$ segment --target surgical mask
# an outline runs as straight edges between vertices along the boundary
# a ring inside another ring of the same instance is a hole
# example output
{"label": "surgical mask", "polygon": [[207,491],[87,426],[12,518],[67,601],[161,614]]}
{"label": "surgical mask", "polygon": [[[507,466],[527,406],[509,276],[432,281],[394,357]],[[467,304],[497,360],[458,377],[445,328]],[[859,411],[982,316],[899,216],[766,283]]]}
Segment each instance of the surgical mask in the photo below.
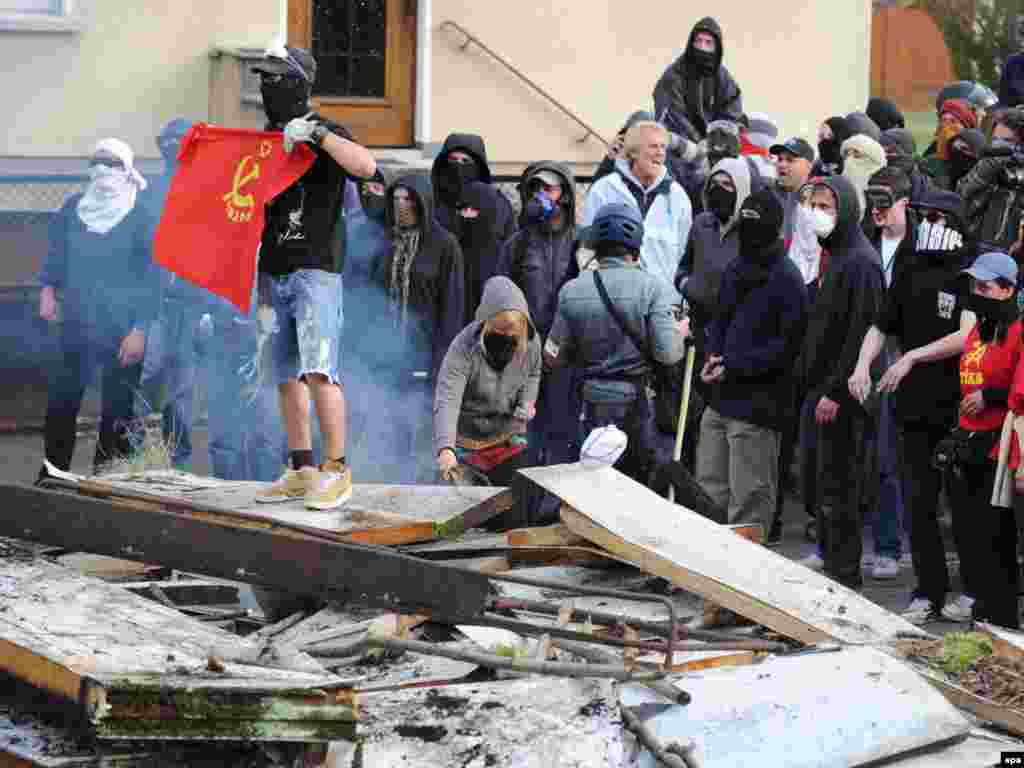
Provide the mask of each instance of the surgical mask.
{"label": "surgical mask", "polygon": [[836,225],[836,217],[821,209],[812,209],[811,216],[815,235],[821,240],[827,239],[835,229]]}
{"label": "surgical mask", "polygon": [[286,76],[273,83],[265,81],[261,83],[261,92],[264,109],[270,123],[275,126],[283,127],[292,119],[303,116],[309,112],[308,102],[310,90],[308,82],[297,76]]}
{"label": "surgical mask", "polygon": [[416,226],[418,222],[418,215],[415,204],[411,199],[402,201],[395,199],[393,202],[393,210],[395,222],[400,229],[408,229]]}
{"label": "surgical mask", "polygon": [[491,367],[500,372],[504,370],[514,357],[517,347],[517,338],[495,332],[491,332],[484,335],[483,342],[487,357]]}
{"label": "surgical mask", "polygon": [[711,184],[706,193],[707,208],[723,224],[733,217],[736,206],[737,194],[735,190],[729,190],[718,184]]}
{"label": "surgical mask", "polygon": [[963,237],[961,233],[941,221],[931,222],[924,220],[918,226],[916,248],[917,252],[950,252],[958,250],[963,246]]}

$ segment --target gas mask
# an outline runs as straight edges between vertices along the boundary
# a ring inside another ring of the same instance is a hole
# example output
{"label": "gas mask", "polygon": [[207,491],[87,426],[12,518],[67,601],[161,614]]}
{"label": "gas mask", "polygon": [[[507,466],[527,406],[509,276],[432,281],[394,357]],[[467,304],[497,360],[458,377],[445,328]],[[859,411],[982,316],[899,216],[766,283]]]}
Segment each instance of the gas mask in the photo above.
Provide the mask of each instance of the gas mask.
{"label": "gas mask", "polygon": [[268,76],[264,75],[261,79],[261,93],[265,112],[271,125],[282,129],[291,119],[306,115],[309,111],[308,102],[311,90],[308,81],[298,75],[288,74],[286,75]]}

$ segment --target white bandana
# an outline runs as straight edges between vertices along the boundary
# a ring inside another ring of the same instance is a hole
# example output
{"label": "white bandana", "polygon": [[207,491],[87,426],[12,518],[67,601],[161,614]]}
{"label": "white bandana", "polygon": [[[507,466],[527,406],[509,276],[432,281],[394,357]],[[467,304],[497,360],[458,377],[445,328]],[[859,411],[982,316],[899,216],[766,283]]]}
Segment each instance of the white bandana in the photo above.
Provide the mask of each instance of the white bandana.
{"label": "white bandana", "polygon": [[135,206],[138,191],[146,189],[146,181],[133,166],[133,151],[123,142],[116,139],[104,139],[97,144],[93,154],[109,154],[121,160],[125,169],[118,169],[100,165],[90,167],[90,182],[77,207],[78,216],[91,233],[106,234],[125,218]]}

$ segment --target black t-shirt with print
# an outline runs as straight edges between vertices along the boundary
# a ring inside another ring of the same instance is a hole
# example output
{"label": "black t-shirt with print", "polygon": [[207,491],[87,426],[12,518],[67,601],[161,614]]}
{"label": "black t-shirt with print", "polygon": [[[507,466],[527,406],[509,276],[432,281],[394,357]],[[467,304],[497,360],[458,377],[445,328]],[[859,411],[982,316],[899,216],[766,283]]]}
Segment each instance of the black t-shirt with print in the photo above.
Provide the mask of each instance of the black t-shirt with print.
{"label": "black t-shirt with print", "polygon": [[[958,272],[970,263],[966,255],[944,257],[941,261],[934,256],[910,252],[908,261],[899,268],[887,293],[878,326],[883,333],[897,339],[904,352],[921,347],[959,330],[961,313],[964,308],[964,279]],[[900,384],[895,394],[895,414],[900,421],[952,427],[956,422],[960,396],[959,373],[959,355],[946,360],[916,364]]]}
{"label": "black t-shirt with print", "polygon": [[[273,200],[267,207],[259,260],[259,271],[277,276],[288,274],[300,269],[309,268],[338,273],[343,272],[345,256],[345,233],[344,210],[345,184],[351,176],[321,148],[312,147],[317,154],[316,161],[302,177]],[[346,128],[314,113],[307,118],[321,123],[332,132],[347,139],[352,137]]]}

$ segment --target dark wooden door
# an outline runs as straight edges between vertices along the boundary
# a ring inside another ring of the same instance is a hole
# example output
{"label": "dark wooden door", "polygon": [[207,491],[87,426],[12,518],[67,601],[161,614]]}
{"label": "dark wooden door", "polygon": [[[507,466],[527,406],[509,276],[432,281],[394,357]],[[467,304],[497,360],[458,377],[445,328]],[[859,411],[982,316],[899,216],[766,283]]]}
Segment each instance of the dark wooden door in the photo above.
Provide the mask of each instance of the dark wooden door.
{"label": "dark wooden door", "polygon": [[314,103],[320,113],[347,126],[361,143],[371,146],[410,146],[413,142],[416,48],[416,0],[289,0],[288,31],[289,44],[310,49],[317,61],[318,73],[314,91]]}

